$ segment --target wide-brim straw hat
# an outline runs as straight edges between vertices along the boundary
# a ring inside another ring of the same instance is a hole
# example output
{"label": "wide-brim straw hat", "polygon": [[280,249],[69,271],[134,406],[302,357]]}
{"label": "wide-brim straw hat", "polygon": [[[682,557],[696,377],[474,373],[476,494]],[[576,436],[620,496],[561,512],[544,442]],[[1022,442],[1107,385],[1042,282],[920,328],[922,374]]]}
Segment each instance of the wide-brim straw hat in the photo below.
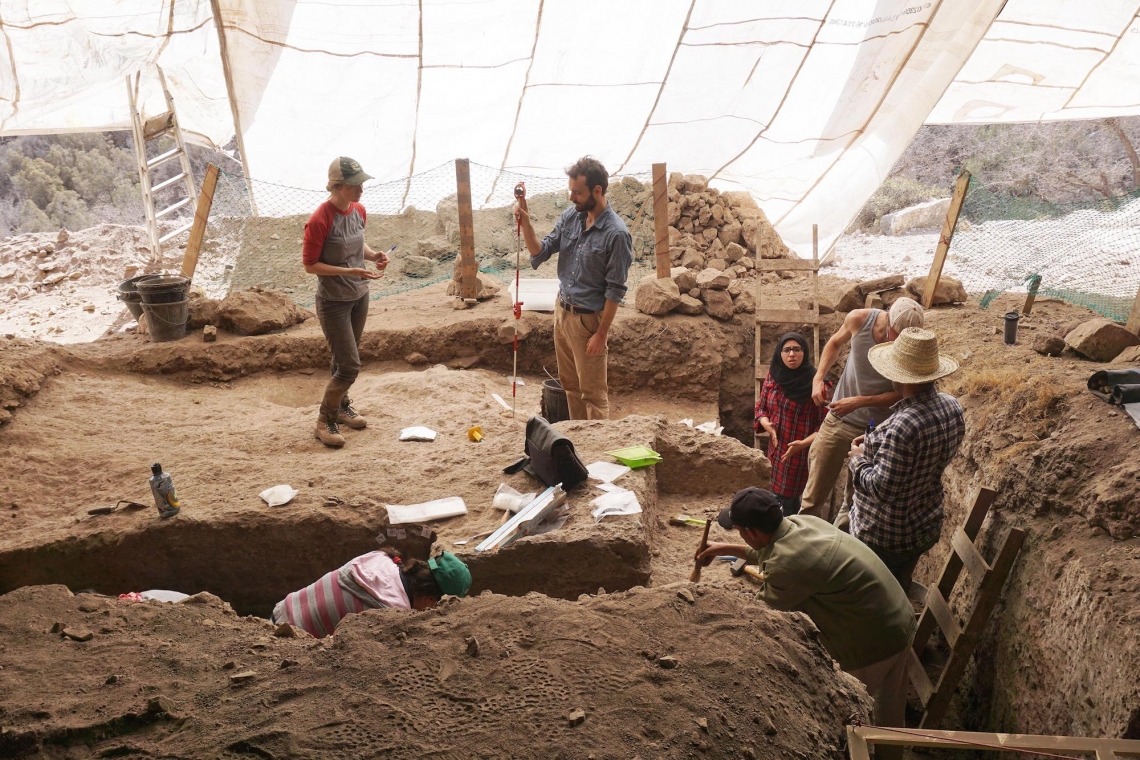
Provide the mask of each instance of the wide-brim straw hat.
{"label": "wide-brim straw hat", "polygon": [[910,327],[903,330],[895,341],[877,345],[869,350],[868,359],[876,371],[885,378],[903,384],[914,385],[928,383],[949,375],[959,369],[959,363],[952,358],[940,356],[936,333],[923,328]]}

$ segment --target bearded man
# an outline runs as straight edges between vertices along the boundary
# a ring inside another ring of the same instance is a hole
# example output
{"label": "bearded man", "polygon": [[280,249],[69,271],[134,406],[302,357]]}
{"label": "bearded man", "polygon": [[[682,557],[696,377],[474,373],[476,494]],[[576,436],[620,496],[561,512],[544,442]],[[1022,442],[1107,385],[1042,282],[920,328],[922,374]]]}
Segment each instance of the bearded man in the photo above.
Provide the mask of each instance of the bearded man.
{"label": "bearded man", "polygon": [[607,419],[609,411],[607,371],[607,334],[627,289],[626,282],[632,259],[632,239],[626,225],[607,203],[608,172],[597,159],[585,156],[567,169],[571,205],[557,220],[552,231],[540,242],[532,225],[525,198],[519,199],[515,211],[516,220],[520,222],[532,267],[536,268],[555,254],[559,254],[557,267],[560,289],[556,304],[554,337],[560,385],[566,391],[570,419]]}

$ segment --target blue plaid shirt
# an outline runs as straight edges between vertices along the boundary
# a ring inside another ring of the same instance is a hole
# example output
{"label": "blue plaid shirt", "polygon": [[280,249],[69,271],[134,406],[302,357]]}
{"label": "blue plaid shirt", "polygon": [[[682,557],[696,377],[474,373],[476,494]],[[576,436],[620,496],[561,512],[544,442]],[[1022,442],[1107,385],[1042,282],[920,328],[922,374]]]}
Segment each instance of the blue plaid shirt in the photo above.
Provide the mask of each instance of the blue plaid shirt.
{"label": "blue plaid shirt", "polygon": [[607,299],[620,304],[627,290],[626,280],[632,261],[632,240],[625,224],[608,204],[589,229],[585,228],[586,212],[578,213],[573,205],[562,213],[551,232],[543,239],[541,252],[531,258],[532,267],[536,269],[555,253],[559,254],[557,269],[562,297],[576,307],[601,312]]}
{"label": "blue plaid shirt", "polygon": [[850,459],[849,466],[853,473],[854,491],[850,511],[851,533],[874,549],[895,552],[914,551],[939,540],[943,518],[943,471],[955,454],[964,436],[965,426],[963,410],[956,398],[932,389],[897,402],[890,417],[866,436],[862,455]]}

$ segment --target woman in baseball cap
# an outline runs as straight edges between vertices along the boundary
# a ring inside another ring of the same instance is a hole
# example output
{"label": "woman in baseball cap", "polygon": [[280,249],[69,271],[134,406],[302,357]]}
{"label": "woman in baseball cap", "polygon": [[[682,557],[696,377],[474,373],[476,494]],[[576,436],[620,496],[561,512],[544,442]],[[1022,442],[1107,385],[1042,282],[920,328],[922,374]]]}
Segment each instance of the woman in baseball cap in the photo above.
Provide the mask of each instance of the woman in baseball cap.
{"label": "woman in baseball cap", "polygon": [[[358,429],[366,427],[366,420],[357,413],[347,395],[361,368],[359,346],[367,317],[370,297],[368,281],[381,277],[389,261],[385,253],[373,251],[365,241],[364,232],[367,214],[360,202],[363,182],[373,178],[365,173],[358,162],[348,157],[338,157],[330,164],[326,188],[331,195],[310,217],[304,228],[303,263],[306,272],[318,277],[315,310],[332,354],[331,375],[321,402],[315,433],[316,438],[329,447],[338,448],[346,444],[340,426]],[[376,270],[365,269],[365,261],[375,262]]]}
{"label": "woman in baseball cap", "polygon": [[311,585],[290,594],[275,606],[271,619],[274,624],[288,623],[302,629],[316,637],[330,636],[341,620],[349,614],[375,608],[423,610],[435,607],[445,594],[463,598],[470,588],[472,580],[468,566],[455,555],[445,551],[427,560],[405,559],[398,550],[388,547],[358,557],[336,570],[330,572]]}

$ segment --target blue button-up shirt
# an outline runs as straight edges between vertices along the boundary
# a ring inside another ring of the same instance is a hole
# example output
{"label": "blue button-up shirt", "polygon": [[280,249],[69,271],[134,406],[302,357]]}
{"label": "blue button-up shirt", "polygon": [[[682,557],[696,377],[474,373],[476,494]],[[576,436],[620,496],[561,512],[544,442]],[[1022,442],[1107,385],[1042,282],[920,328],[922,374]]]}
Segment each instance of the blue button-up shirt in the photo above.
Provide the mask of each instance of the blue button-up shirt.
{"label": "blue button-up shirt", "polygon": [[620,304],[627,290],[626,281],[632,261],[632,238],[625,224],[609,205],[586,230],[586,212],[578,213],[573,205],[562,213],[551,232],[544,238],[540,253],[531,257],[532,268],[537,268],[555,253],[559,254],[557,269],[562,297],[574,306],[600,312],[608,299]]}

